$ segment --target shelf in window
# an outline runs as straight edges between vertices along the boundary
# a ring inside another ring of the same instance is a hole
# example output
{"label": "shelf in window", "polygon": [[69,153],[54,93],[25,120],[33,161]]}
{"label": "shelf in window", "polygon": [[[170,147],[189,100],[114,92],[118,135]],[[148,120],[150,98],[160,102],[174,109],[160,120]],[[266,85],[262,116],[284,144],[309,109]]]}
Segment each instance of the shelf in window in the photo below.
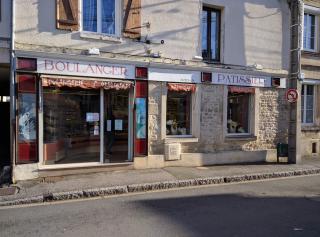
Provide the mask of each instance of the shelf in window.
{"label": "shelf in window", "polygon": [[251,134],[228,134],[230,135],[226,135],[225,140],[226,141],[253,141],[257,140],[257,137]]}
{"label": "shelf in window", "polygon": [[164,141],[166,143],[195,143],[199,141],[199,139],[195,137],[189,136],[168,136],[170,137],[166,137]]}
{"label": "shelf in window", "polygon": [[91,39],[107,41],[117,43],[122,43],[122,38],[118,37],[114,35],[109,35],[100,33],[92,32],[83,31],[79,33],[81,38]]}

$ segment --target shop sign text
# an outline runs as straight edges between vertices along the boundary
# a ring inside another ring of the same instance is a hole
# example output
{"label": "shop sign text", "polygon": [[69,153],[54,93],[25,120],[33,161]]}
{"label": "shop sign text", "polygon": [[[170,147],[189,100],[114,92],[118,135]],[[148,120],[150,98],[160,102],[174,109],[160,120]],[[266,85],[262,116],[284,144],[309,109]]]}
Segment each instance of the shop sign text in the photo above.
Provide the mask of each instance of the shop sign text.
{"label": "shop sign text", "polygon": [[96,77],[104,77],[124,79],[134,79],[134,67],[130,65],[119,65],[100,63],[84,62],[64,60],[46,59],[38,59],[37,64],[38,72],[41,73],[53,74],[62,75],[87,76]]}
{"label": "shop sign text", "polygon": [[248,75],[237,74],[221,73],[213,73],[213,84],[232,85],[243,86],[264,87],[270,87],[271,85],[271,77],[260,76]]}

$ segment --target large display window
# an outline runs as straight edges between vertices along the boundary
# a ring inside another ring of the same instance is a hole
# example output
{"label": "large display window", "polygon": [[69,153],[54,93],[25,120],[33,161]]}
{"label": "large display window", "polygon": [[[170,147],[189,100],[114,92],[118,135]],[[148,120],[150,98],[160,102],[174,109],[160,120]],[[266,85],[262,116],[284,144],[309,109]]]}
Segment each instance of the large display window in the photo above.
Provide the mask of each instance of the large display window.
{"label": "large display window", "polygon": [[191,112],[190,114],[191,108],[191,91],[173,91],[169,90],[167,96],[167,102],[166,125],[166,135],[191,135]]}
{"label": "large display window", "polygon": [[247,134],[250,132],[249,129],[249,113],[250,97],[250,93],[245,93],[231,92],[229,91],[228,95],[227,116],[227,130],[228,134]]}
{"label": "large display window", "polygon": [[55,87],[47,87],[43,89],[43,115],[44,159],[44,164],[62,164],[88,162],[99,162],[100,146],[100,90],[79,90],[79,88]]}

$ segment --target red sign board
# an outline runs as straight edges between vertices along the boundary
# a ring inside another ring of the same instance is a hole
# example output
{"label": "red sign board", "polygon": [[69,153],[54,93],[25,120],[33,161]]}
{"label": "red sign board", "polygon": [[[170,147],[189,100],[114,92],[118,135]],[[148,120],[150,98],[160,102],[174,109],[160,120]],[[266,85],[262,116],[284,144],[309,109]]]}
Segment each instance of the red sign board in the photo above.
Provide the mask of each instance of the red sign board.
{"label": "red sign board", "polygon": [[288,91],[286,93],[286,98],[289,103],[295,103],[298,99],[298,91],[295,89],[288,89]]}

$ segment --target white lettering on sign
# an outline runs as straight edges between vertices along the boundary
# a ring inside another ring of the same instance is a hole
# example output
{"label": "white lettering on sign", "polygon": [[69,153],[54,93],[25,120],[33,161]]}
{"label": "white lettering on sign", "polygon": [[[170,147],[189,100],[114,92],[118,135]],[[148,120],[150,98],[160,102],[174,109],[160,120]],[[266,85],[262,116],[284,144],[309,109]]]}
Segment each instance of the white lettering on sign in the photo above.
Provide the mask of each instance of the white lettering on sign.
{"label": "white lettering on sign", "polygon": [[262,76],[246,75],[239,74],[219,73],[213,73],[213,79],[212,83],[214,84],[231,85],[245,86],[264,87],[271,87],[271,77]]}
{"label": "white lettering on sign", "polygon": [[43,59],[41,58],[37,60],[37,71],[40,73],[54,74],[63,75],[86,76],[99,77],[106,77],[122,79],[135,79],[134,70],[134,65],[119,65],[102,63],[82,62],[67,60]]}

